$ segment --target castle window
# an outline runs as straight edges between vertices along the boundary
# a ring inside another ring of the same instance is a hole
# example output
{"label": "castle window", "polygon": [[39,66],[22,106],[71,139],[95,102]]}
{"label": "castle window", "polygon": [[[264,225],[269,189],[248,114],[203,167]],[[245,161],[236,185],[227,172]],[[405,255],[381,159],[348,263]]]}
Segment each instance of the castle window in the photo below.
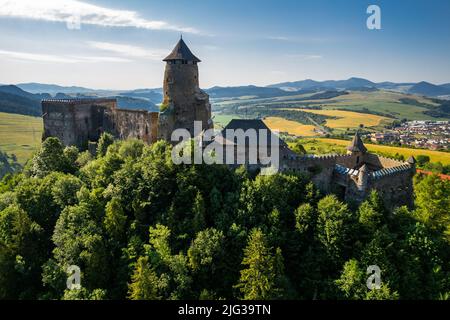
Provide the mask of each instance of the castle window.
{"label": "castle window", "polygon": [[359,164],[360,157],[358,156],[357,155],[356,163]]}

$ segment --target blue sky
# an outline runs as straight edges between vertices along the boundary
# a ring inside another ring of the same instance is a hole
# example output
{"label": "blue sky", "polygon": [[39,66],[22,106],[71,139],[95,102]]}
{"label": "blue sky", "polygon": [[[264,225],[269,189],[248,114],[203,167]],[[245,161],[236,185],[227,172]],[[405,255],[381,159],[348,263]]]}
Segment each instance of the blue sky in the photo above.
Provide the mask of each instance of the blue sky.
{"label": "blue sky", "polygon": [[[423,80],[438,83],[450,82],[450,0],[397,0],[393,1],[339,0],[318,1],[280,0],[154,0],[150,1],[86,0],[0,0],[0,83],[41,82],[109,89],[124,89],[158,87],[162,85],[164,65],[161,59],[170,52],[181,34],[191,49],[203,62],[199,65],[201,87],[255,84],[260,85],[311,78],[316,80],[341,79],[357,76],[376,81],[410,82]],[[381,30],[370,30],[366,28],[367,8],[372,3],[381,7]]]}

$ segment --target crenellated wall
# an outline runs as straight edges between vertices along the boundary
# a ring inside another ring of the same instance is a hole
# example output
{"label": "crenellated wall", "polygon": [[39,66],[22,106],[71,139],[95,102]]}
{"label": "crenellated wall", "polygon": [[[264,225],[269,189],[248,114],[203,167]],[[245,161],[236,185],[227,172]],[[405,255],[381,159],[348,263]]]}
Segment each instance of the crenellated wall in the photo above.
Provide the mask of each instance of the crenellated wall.
{"label": "crenellated wall", "polygon": [[[348,201],[361,202],[369,195],[371,190],[376,189],[380,194],[387,207],[391,208],[395,206],[406,205],[411,205],[412,201],[412,177],[415,171],[413,167],[407,163],[384,157],[380,157],[371,153],[366,153],[360,156],[354,154],[344,155],[323,155],[319,156],[311,155],[296,155],[291,154],[285,157],[282,161],[282,171],[291,171],[309,174],[312,180],[317,187],[324,192],[337,194],[342,198]],[[364,163],[367,171],[362,171],[360,168]]]}
{"label": "crenellated wall", "polygon": [[396,167],[386,168],[371,173],[369,181],[369,188],[377,190],[387,207],[390,207],[406,205],[408,206],[412,205],[413,199],[413,177],[415,173],[415,169],[407,164],[403,163],[402,165]]}

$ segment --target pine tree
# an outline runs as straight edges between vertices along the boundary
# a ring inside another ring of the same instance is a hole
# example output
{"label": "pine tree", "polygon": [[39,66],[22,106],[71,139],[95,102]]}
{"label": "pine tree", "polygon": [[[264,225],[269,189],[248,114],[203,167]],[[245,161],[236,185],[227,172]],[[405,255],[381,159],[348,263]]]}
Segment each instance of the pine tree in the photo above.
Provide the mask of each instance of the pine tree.
{"label": "pine tree", "polygon": [[107,203],[105,212],[104,225],[107,232],[111,237],[117,240],[122,239],[125,231],[126,223],[127,216],[125,215],[119,199],[114,197]]}
{"label": "pine tree", "polygon": [[272,254],[271,250],[263,233],[260,229],[253,229],[250,235],[247,246],[244,250],[244,256],[242,264],[248,268],[241,270],[241,276],[237,286],[242,294],[243,299],[247,300],[274,299],[280,297],[281,288],[276,285],[280,283],[280,279],[283,275],[281,273],[283,268],[281,259],[278,252],[277,260]]}
{"label": "pine tree", "polygon": [[196,196],[194,201],[193,210],[194,218],[192,223],[193,225],[193,231],[196,233],[202,230],[206,227],[205,214],[205,208],[204,199],[200,192],[198,192]]}
{"label": "pine tree", "polygon": [[151,267],[148,260],[148,257],[140,257],[137,262],[131,279],[131,283],[128,285],[128,289],[129,299],[134,300],[157,300],[161,299],[158,295],[158,277],[155,272]]}

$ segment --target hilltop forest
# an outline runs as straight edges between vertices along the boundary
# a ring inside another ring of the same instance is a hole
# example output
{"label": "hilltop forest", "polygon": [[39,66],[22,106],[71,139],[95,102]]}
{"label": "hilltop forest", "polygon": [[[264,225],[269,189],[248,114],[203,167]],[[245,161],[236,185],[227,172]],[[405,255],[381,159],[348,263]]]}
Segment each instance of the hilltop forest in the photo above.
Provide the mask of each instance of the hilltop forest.
{"label": "hilltop forest", "polygon": [[[320,194],[307,177],[293,173],[281,173],[269,176],[254,175],[242,168],[233,171],[222,165],[174,165],[171,159],[171,145],[161,141],[149,146],[138,140],[116,141],[106,134],[101,137],[95,157],[74,147],[65,147],[55,138],[48,138],[22,171],[6,175],[0,183],[0,299],[354,299],[450,299],[450,182],[431,176],[415,178],[415,204],[413,208],[402,207],[391,210],[384,208],[380,198],[374,191],[363,204],[342,203],[336,196]],[[81,289],[67,290],[67,268],[72,265],[80,266],[81,274]],[[367,266],[378,265],[381,271],[381,288],[372,290],[367,289]]]}

